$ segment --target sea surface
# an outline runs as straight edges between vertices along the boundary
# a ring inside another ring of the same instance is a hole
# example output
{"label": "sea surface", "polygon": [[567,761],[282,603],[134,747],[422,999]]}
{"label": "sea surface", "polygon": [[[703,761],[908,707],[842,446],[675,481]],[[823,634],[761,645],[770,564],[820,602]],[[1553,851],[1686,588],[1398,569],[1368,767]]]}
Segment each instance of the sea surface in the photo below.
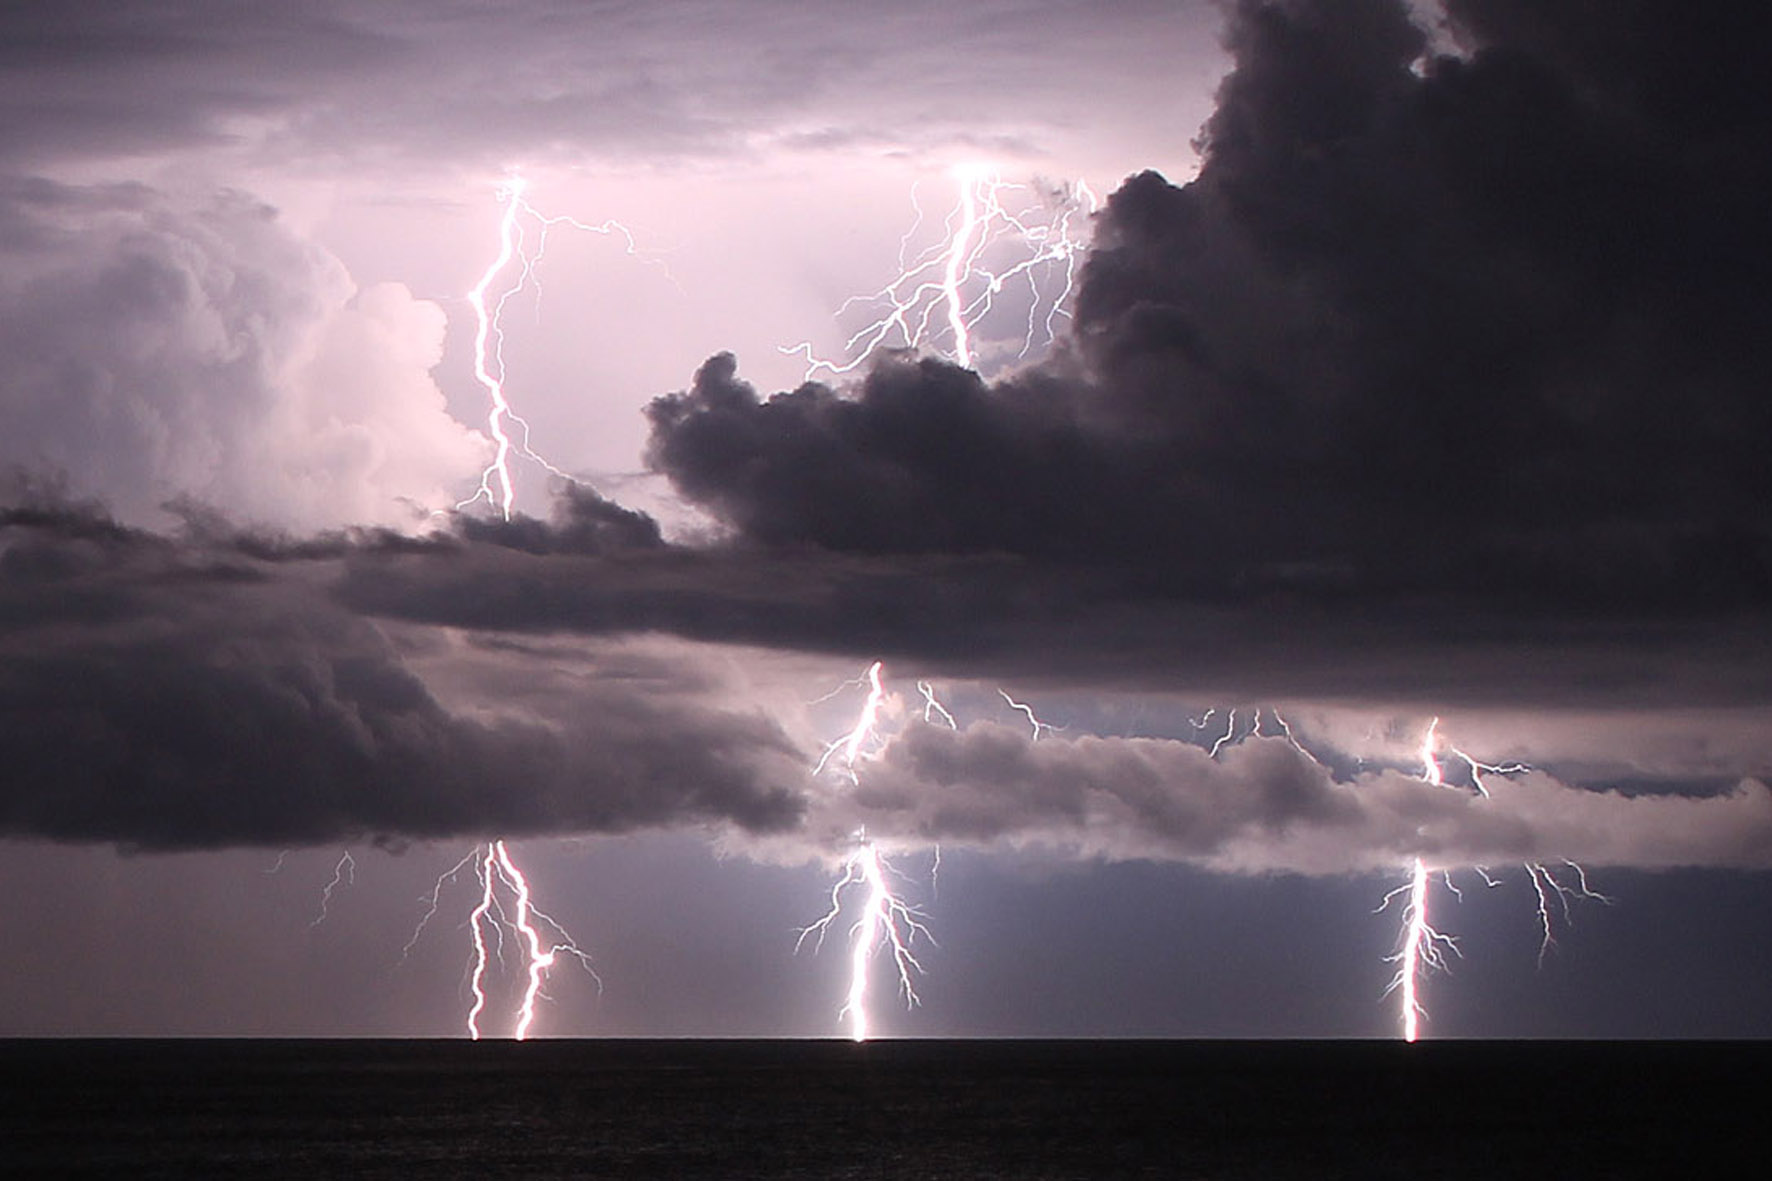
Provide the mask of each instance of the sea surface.
{"label": "sea surface", "polygon": [[892,1041],[554,1040],[523,1043],[408,1040],[0,1040],[0,1156],[6,1176],[615,1177],[742,1178],[1546,1178],[1693,1176],[1693,1169],[1738,1162],[1763,1176],[1772,1043],[1009,1041]]}

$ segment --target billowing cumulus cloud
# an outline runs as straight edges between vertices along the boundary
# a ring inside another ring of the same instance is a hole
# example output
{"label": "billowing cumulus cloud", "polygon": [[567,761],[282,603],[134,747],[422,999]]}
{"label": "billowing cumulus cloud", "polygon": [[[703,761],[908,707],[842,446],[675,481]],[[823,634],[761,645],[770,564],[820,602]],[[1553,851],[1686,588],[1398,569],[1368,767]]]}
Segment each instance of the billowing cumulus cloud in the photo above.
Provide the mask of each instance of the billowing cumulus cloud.
{"label": "billowing cumulus cloud", "polygon": [[1521,609],[1763,610],[1772,591],[1771,487],[1757,444],[1767,433],[1772,331],[1758,267],[1772,232],[1762,201],[1765,136],[1772,114],[1756,94],[1714,123],[1692,118],[1693,90],[1736,83],[1681,75],[1637,86],[1632,65],[1665,37],[1672,8],[1643,4],[1597,22],[1532,20],[1509,6],[1453,6],[1473,53],[1434,59],[1400,3],[1372,0],[1352,5],[1242,3],[1232,11],[1226,39],[1236,62],[1202,135],[1203,169],[1183,187],[1150,172],[1132,178],[1107,202],[1077,296],[1074,346],[1063,356],[993,386],[942,362],[886,360],[853,391],[812,386],[762,399],[716,357],[688,390],[653,403],[652,463],[745,539],[863,554],[998,553],[1129,570],[1166,596],[1409,595]]}
{"label": "billowing cumulus cloud", "polygon": [[165,523],[162,504],[182,499],[222,506],[238,518],[293,528],[410,523],[450,501],[488,454],[487,440],[450,417],[430,372],[442,355],[443,312],[394,283],[358,290],[337,260],[283,228],[272,209],[228,192],[192,203],[139,185],[79,186],[15,179],[0,187],[0,411],[9,426],[0,440],[0,464],[65,476],[80,493],[101,496],[126,521]]}

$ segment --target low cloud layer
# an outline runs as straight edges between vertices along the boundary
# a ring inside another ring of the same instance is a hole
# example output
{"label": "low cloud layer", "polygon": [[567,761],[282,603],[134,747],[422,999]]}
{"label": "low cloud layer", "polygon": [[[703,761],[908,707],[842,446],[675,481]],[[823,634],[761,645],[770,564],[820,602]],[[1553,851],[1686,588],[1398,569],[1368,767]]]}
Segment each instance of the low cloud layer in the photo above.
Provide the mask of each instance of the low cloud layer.
{"label": "low cloud layer", "polygon": [[803,805],[790,787],[801,764],[791,743],[768,719],[711,702],[706,687],[662,667],[637,669],[618,654],[541,692],[553,663],[543,652],[523,659],[527,670],[489,700],[500,665],[489,655],[461,700],[444,704],[416,670],[426,653],[339,609],[299,577],[278,578],[247,556],[139,533],[64,509],[10,511],[0,532],[0,764],[6,767],[0,833],[161,849],[478,835],[624,831],[643,826],[726,823],[763,830],[793,826]]}
{"label": "low cloud layer", "polygon": [[[1442,868],[1573,859],[1597,865],[1766,867],[1772,860],[1772,799],[1763,783],[1772,741],[1750,712],[1722,715],[1714,735],[1703,716],[1614,727],[1606,772],[1662,781],[1628,795],[1534,770],[1440,786],[1421,781],[1421,720],[1359,735],[1355,709],[1293,711],[1301,746],[1276,735],[1280,714],[1232,716],[1220,751],[1196,721],[1191,739],[1029,730],[967,715],[957,730],[916,719],[909,692],[916,663],[893,675],[880,735],[848,777],[812,771],[824,743],[848,726],[845,703],[808,707],[807,665],[769,672],[772,658],[663,640],[575,637],[563,626],[518,630],[370,620],[340,605],[338,588],[381,564],[426,569],[447,580],[451,565],[501,553],[537,566],[480,567],[528,597],[555,598],[521,573],[569,560],[590,579],[620,580],[625,565],[680,561],[697,582],[709,572],[696,555],[671,552],[632,515],[579,492],[555,524],[463,525],[475,538],[371,535],[282,543],[257,537],[158,537],[63,504],[15,505],[0,523],[1,756],[9,779],[0,825],[8,834],[156,849],[697,827],[767,857],[829,857],[862,829],[891,848],[948,844],[1050,848],[1074,856],[1179,860],[1232,872],[1344,873],[1394,866],[1419,856]],[[1511,746],[1477,747],[1478,758],[1565,756],[1571,766],[1596,763],[1592,712],[1561,725],[1553,712]],[[641,601],[670,597],[658,566]],[[638,628],[608,621],[578,630],[632,635]],[[1048,687],[1060,702],[1092,679]],[[1479,719],[1478,742],[1507,732]],[[1458,768],[1449,738],[1440,757]]]}
{"label": "low cloud layer", "polygon": [[1403,769],[1361,772],[1344,779],[1283,737],[1251,737],[1212,754],[1206,746],[1175,740],[1056,735],[1030,740],[1026,731],[984,722],[959,731],[922,724],[910,726],[862,769],[854,789],[822,802],[813,817],[839,831],[861,829],[889,844],[916,847],[934,843],[1050,846],[1085,856],[1179,860],[1232,872],[1348,873],[1396,868],[1419,857],[1438,869],[1575,861],[1590,866],[1772,868],[1772,794],[1761,780],[1743,780],[1726,792],[1701,797],[1673,794],[1631,796],[1570,786],[1541,771],[1485,776],[1484,790],[1432,784]]}

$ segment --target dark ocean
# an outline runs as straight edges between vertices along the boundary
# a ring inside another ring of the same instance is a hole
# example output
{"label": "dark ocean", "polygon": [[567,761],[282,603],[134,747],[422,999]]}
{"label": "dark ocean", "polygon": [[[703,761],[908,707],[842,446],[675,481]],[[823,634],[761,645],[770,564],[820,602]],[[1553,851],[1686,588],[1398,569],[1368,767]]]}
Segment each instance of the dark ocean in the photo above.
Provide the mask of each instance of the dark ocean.
{"label": "dark ocean", "polygon": [[0,1138],[6,1175],[145,1176],[863,1178],[1468,1178],[1675,1177],[1735,1160],[1762,1176],[1771,1114],[1764,1100],[1772,1043],[1514,1043],[1010,1041],[535,1041],[21,1040],[0,1043]]}

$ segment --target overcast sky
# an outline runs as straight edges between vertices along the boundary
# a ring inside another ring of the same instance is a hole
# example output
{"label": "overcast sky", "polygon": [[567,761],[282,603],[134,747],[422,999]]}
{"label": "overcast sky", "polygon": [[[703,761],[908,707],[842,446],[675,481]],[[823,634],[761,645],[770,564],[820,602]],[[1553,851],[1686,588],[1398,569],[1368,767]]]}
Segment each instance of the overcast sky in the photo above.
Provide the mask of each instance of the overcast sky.
{"label": "overcast sky", "polygon": [[[0,16],[0,805],[11,964],[0,977],[0,1033],[453,1034],[463,1029],[475,884],[460,859],[502,837],[603,979],[556,965],[538,1034],[838,1036],[849,956],[795,945],[864,832],[921,913],[919,1009],[894,1006],[888,964],[875,965],[876,1031],[892,1035],[1395,1036],[1402,899],[1373,912],[1423,864],[1433,922],[1459,949],[1421,983],[1428,1036],[1767,1036],[1772,922],[1772,554],[1769,115],[1756,57],[1766,20],[1647,0],[1068,4],[386,3],[277,8],[203,3],[44,5]],[[1009,214],[979,264],[1000,273],[1047,250],[959,339],[937,295],[917,348],[854,345],[897,274],[961,222],[965,177],[991,176]],[[487,365],[529,431],[501,425],[475,363],[477,283],[501,312]],[[492,967],[488,1032],[508,1033],[521,971]],[[878,659],[875,732],[826,756],[864,712]],[[491,464],[510,430],[509,514]]]}

